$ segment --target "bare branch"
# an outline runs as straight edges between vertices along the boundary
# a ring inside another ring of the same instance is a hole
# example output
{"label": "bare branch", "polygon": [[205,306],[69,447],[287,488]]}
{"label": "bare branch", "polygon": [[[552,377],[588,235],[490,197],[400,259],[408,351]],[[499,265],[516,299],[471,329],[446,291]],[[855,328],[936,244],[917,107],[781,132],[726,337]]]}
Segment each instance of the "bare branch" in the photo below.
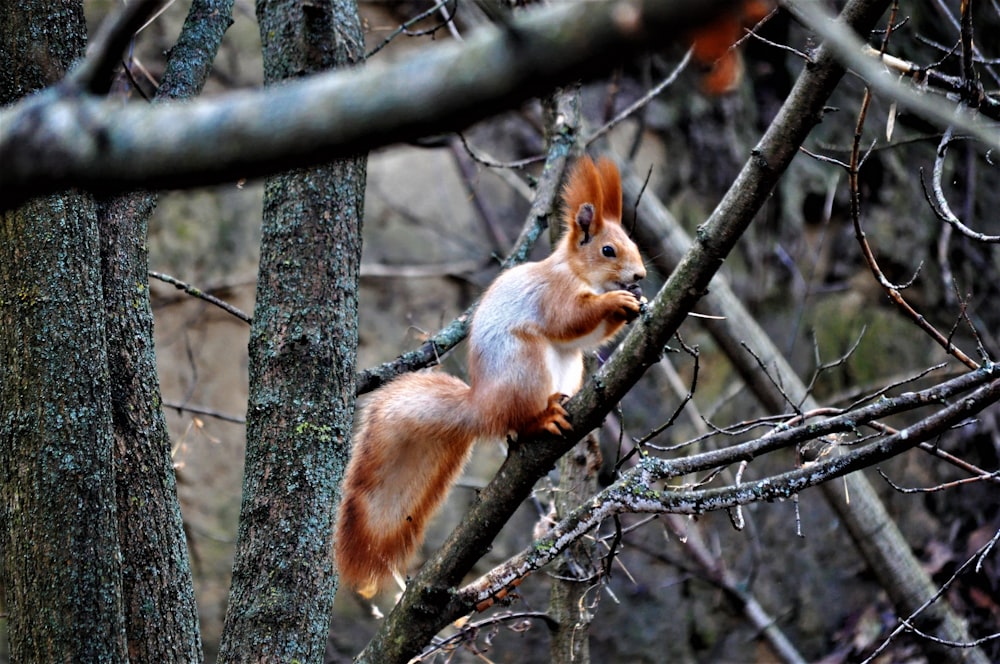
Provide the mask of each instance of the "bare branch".
{"label": "bare branch", "polygon": [[904,487],[897,484],[880,468],[877,468],[878,474],[896,491],[903,494],[924,493],[932,493],[941,491],[965,484],[984,481],[995,481],[1000,478],[1000,470],[970,477],[943,483],[930,487]]}
{"label": "bare branch", "polygon": [[87,92],[94,95],[104,95],[110,90],[113,78],[112,73],[121,62],[122,54],[135,33],[139,31],[160,6],[160,0],[135,0],[105,20],[102,24],[91,48],[93,55],[86,58],[78,69],[70,74],[70,80]]}
{"label": "bare branch", "polygon": [[166,274],[154,271],[149,271],[149,276],[172,285],[186,293],[210,303],[224,310],[248,324],[252,322],[252,317],[247,314],[238,308],[200,289]]}
{"label": "bare branch", "polygon": [[468,155],[476,162],[487,167],[497,169],[522,169],[532,164],[544,161],[545,155],[538,155],[508,162],[501,162],[486,154],[478,150],[474,150],[463,133],[459,132],[458,137]]}
{"label": "bare branch", "polygon": [[244,416],[230,414],[206,407],[164,400],[163,403],[163,408],[176,410],[179,412],[188,412],[238,424],[245,424],[246,420]]}
{"label": "bare branch", "polygon": [[[953,212],[944,193],[942,183],[945,159],[950,143],[956,139],[952,127],[948,127],[943,136],[937,150],[932,173],[931,183],[933,194],[933,201],[924,189],[935,215],[966,237],[976,241],[988,243],[1000,243],[1000,235],[986,235],[973,230],[964,224]],[[921,184],[924,185],[923,180],[921,176]]]}
{"label": "bare branch", "polygon": [[1000,632],[972,642],[962,643],[941,640],[918,630],[913,626],[913,620],[935,602],[942,597],[960,575],[964,573],[975,561],[977,565],[977,572],[982,560],[995,545],[1000,537],[1000,530],[991,539],[969,558],[966,562],[959,566],[948,580],[938,588],[937,592],[929,598],[905,619],[900,619],[900,624],[861,664],[870,664],[877,660],[879,656],[898,635],[905,631],[912,631],[924,638],[952,647],[973,648],[1000,637]]}
{"label": "bare branch", "polygon": [[[880,59],[885,66],[899,73],[912,79],[917,86],[926,86],[933,89],[939,89],[949,93],[962,94],[966,92],[963,79],[941,73],[935,69],[938,63],[927,66],[922,66],[895,56],[883,53],[866,45],[863,51],[866,55]],[[982,114],[994,120],[1000,120],[1000,101],[991,97],[984,95],[978,108]]]}
{"label": "bare branch", "polygon": [[366,59],[370,58],[381,50],[390,43],[397,37],[402,34],[409,36],[421,36],[435,33],[446,26],[452,24],[453,21],[451,17],[446,17],[445,21],[428,29],[416,31],[411,31],[410,27],[440,10],[444,11],[447,4],[452,3],[457,5],[457,0],[441,0],[428,9],[418,14],[400,25],[387,36],[379,44],[366,54]]}
{"label": "bare branch", "polygon": [[[855,128],[855,133],[849,160],[848,171],[850,194],[850,215],[856,237],[870,271],[890,299],[909,319],[949,353],[968,367],[974,369],[979,365],[951,342],[950,338],[943,335],[903,297],[900,291],[912,283],[912,279],[906,284],[898,285],[891,282],[885,276],[869,243],[861,221],[861,196],[859,184],[859,177],[862,160],[860,150],[863,129],[872,97],[870,84],[865,89]],[[891,32],[887,30],[882,43],[882,52],[886,48]]]}
{"label": "bare branch", "polygon": [[958,129],[975,137],[989,147],[1000,151],[1000,133],[991,124],[979,122],[975,114],[967,113],[956,114],[954,105],[941,103],[941,100],[922,95],[898,81],[895,76],[887,76],[880,61],[865,54],[863,42],[825,9],[820,8],[819,3],[802,0],[782,0],[782,4],[810,29],[819,35],[840,60],[862,77],[875,90],[897,100],[915,113],[928,120],[943,126],[954,125]]}
{"label": "bare branch", "polygon": [[690,62],[692,55],[692,49],[688,49],[683,58],[669,74],[665,79],[655,86],[648,92],[604,125],[592,133],[585,141],[588,146],[603,136],[620,123],[647,105],[667,88],[674,83]]}
{"label": "bare branch", "polygon": [[[968,374],[987,381],[969,395],[893,435],[877,439],[839,456],[825,458],[811,465],[776,476],[723,488],[690,491],[653,488],[656,482],[685,474],[676,466],[683,465],[683,459],[661,459],[647,456],[640,459],[639,464],[594,498],[575,510],[546,534],[521,553],[458,592],[459,601],[470,607],[489,597],[494,588],[510,586],[526,575],[554,559],[565,547],[613,515],[627,512],[646,513],[697,514],[735,507],[749,503],[790,497],[806,488],[825,482],[891,457],[937,435],[976,412],[1000,400],[1000,367]],[[811,439],[816,425],[804,425],[800,428]],[[924,400],[935,391],[936,387],[924,392]],[[898,398],[906,401],[906,394]]]}

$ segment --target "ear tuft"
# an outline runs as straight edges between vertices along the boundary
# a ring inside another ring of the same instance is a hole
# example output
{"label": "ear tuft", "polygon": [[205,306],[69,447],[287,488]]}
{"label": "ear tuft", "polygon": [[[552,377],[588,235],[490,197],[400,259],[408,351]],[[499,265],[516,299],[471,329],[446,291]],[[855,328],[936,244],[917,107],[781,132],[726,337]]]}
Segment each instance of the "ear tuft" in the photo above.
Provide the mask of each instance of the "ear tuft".
{"label": "ear tuft", "polygon": [[[576,162],[564,190],[564,225],[568,235],[574,244],[583,244],[599,233],[602,225],[603,197],[601,175],[594,163],[589,157],[583,156]],[[584,205],[589,205],[589,219],[586,228],[579,225],[579,216]]]}
{"label": "ear tuft", "polygon": [[615,163],[610,159],[605,157],[600,159],[596,165],[599,172],[603,203],[601,210],[602,217],[606,220],[614,220],[620,223],[622,215],[622,191],[619,171]]}

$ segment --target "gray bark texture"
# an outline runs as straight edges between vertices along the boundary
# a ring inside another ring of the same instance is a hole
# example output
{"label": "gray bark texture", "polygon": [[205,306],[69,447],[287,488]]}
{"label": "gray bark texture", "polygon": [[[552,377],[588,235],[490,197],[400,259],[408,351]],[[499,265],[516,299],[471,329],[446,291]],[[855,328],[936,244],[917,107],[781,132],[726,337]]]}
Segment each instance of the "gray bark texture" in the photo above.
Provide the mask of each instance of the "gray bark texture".
{"label": "gray bark texture", "polygon": [[[250,342],[250,391],[247,418],[247,446],[242,505],[230,597],[220,650],[219,661],[323,661],[337,579],[331,556],[333,520],[349,446],[354,409],[357,332],[357,300],[366,158],[358,156],[270,178],[265,185],[263,232],[256,304]],[[326,3],[258,2],[258,17],[264,52],[265,81],[268,85],[326,69],[359,63],[364,55],[356,4],[351,0]]]}
{"label": "gray bark texture", "polygon": [[[141,192],[98,200],[102,264],[102,278],[107,327],[112,408],[115,442],[116,492],[121,541],[125,619],[130,659],[152,662],[196,662],[204,659],[189,553],[177,493],[169,435],[163,414],[153,338],[153,314],[149,297],[147,224],[156,204],[156,194]],[[200,93],[225,31],[231,23],[232,0],[195,0],[191,8],[154,100],[191,98]]]}
{"label": "gray bark texture", "polygon": [[[127,662],[122,604],[121,567],[115,497],[112,425],[97,216],[91,196],[71,192],[40,198],[0,215],[0,469],[0,584],[4,588],[11,658],[15,661]],[[86,31],[81,2],[0,3],[0,103],[6,104],[58,80],[84,51]]]}

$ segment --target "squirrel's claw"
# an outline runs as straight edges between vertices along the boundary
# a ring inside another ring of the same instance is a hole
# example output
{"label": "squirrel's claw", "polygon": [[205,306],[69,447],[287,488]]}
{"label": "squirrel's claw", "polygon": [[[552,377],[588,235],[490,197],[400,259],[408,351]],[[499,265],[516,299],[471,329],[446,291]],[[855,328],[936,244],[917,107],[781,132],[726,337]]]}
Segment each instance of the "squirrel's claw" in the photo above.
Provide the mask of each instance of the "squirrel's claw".
{"label": "squirrel's claw", "polygon": [[563,434],[572,430],[572,426],[568,419],[568,413],[565,409],[562,404],[569,400],[569,396],[561,393],[554,393],[548,397],[546,409],[540,415],[537,421],[537,425],[533,429],[537,432],[545,431],[557,436],[562,436]]}

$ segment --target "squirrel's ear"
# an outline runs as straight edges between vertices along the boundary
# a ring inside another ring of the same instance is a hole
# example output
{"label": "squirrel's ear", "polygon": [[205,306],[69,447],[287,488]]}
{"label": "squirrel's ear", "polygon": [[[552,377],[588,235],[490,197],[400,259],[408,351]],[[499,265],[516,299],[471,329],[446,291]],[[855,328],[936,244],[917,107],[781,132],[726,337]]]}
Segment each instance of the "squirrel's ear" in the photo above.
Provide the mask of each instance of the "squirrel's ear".
{"label": "squirrel's ear", "polygon": [[574,244],[581,245],[588,243],[592,237],[600,233],[603,221],[602,212],[604,208],[601,175],[594,163],[589,157],[585,156],[578,160],[570,176],[564,191],[565,213],[565,225],[568,234]]}
{"label": "squirrel's ear", "polygon": [[576,228],[582,231],[583,236],[579,243],[581,246],[589,243],[591,239],[590,230],[595,217],[595,211],[594,206],[590,203],[584,203],[578,210],[574,221]]}
{"label": "squirrel's ear", "polygon": [[597,164],[597,168],[599,172],[603,203],[601,214],[604,219],[618,221],[620,224],[622,213],[622,191],[619,171],[616,165],[611,159],[601,158]]}

